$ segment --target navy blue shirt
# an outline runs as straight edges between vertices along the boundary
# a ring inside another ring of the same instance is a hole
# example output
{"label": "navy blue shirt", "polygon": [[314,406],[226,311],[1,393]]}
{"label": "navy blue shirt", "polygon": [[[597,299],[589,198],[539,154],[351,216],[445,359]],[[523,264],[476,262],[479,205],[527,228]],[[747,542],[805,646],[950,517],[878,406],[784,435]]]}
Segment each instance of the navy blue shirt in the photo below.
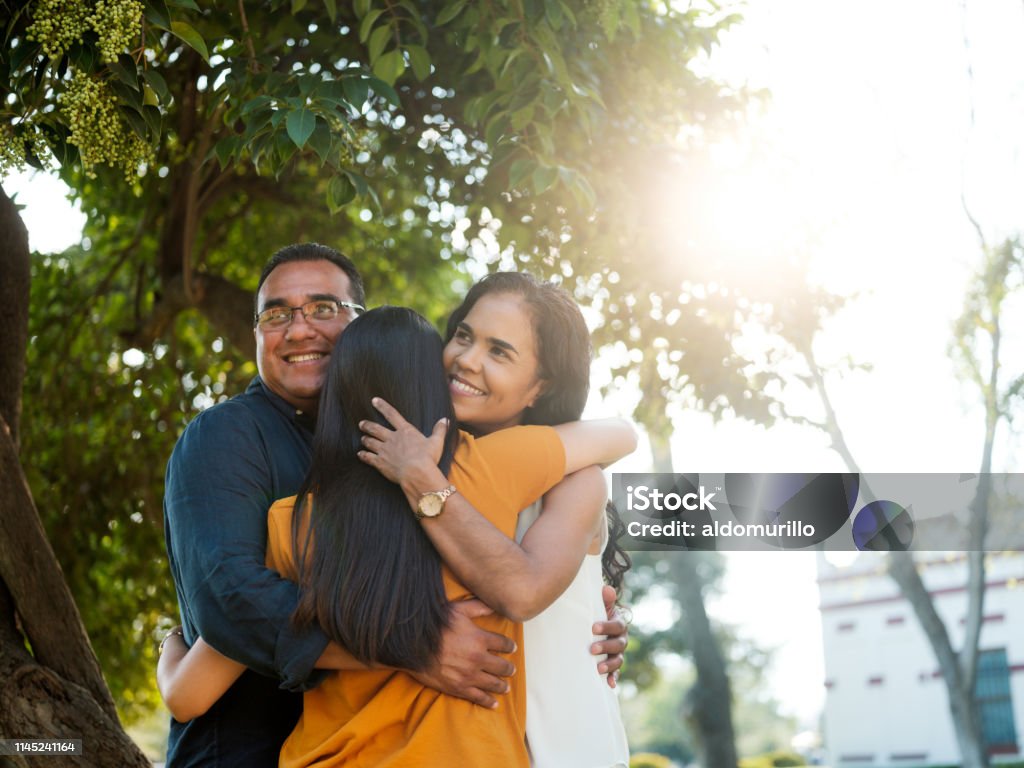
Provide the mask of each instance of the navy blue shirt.
{"label": "navy blue shirt", "polygon": [[227,693],[203,716],[184,724],[171,720],[167,768],[199,766],[261,768],[276,768],[281,745],[294,726],[301,711],[301,691],[315,685],[323,676],[313,668],[328,642],[319,627],[297,632],[289,621],[298,601],[296,586],[265,567],[268,509],[275,500],[296,494],[310,464],[313,418],[296,410],[255,378],[244,393],[202,412],[184,429],[167,466],[164,506],[165,532],[169,563],[175,583],[186,642],[191,645],[200,634],[212,647],[249,668]]}

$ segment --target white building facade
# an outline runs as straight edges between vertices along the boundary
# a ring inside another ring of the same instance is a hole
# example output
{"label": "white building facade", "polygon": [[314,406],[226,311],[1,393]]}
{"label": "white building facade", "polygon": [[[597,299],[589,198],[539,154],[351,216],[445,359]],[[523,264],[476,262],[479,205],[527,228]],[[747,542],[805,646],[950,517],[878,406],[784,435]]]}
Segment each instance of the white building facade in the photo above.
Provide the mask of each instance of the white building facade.
{"label": "white building facade", "polygon": [[[818,575],[826,670],[825,745],[833,768],[853,766],[903,768],[959,764],[959,753],[948,707],[946,689],[935,656],[911,608],[885,570],[884,555],[862,553],[849,565],[838,568],[819,554]],[[1024,760],[1024,552],[988,554],[976,697],[981,703],[985,737],[993,762]],[[918,553],[919,570],[956,649],[961,648],[967,604],[967,564],[962,554]]]}

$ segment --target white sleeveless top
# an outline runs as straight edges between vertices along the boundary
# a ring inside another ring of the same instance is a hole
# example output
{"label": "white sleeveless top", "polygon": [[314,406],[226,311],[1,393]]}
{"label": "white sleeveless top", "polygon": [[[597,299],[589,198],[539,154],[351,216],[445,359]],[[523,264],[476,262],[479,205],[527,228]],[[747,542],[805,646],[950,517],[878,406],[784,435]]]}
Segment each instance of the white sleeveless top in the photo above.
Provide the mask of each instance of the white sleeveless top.
{"label": "white sleeveless top", "polygon": [[[524,624],[525,661],[527,680],[527,739],[533,768],[627,768],[629,761],[629,751],[616,693],[596,670],[601,657],[590,654],[590,645],[600,638],[592,635],[592,623],[606,618],[601,592],[603,583],[600,555],[587,554],[574,580],[564,593],[542,613]],[[527,530],[540,515],[541,503],[537,502],[519,514],[515,540],[521,541]]]}

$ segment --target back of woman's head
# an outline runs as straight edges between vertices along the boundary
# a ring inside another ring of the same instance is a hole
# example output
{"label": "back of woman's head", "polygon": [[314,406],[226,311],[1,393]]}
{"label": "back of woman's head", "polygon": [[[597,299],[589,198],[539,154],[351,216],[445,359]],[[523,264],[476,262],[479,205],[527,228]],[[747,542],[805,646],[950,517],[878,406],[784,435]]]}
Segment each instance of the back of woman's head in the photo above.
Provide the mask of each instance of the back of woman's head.
{"label": "back of woman's head", "polygon": [[529,273],[499,272],[484,277],[471,288],[461,305],[450,315],[447,326],[446,340],[450,340],[461,323],[480,299],[489,294],[513,294],[521,297],[531,316],[539,366],[538,375],[545,383],[543,392],[525,413],[523,424],[554,425],[578,420],[581,416],[588,397],[592,353],[589,331],[578,305],[566,291],[552,283],[542,282]]}
{"label": "back of woman's head", "polygon": [[[316,623],[360,660],[409,669],[422,669],[439,649],[441,632],[448,618],[438,555],[422,531],[401,490],[357,458],[362,436],[357,424],[364,419],[387,424],[370,402],[376,396],[392,404],[412,424],[427,434],[441,417],[455,423],[441,358],[442,344],[437,332],[419,314],[404,308],[380,307],[356,319],[345,330],[332,353],[321,397],[311,467],[301,490],[293,524],[293,541],[300,579],[300,602],[294,617],[298,624]],[[449,432],[439,467],[447,474],[458,435],[454,427]],[[301,503],[311,498],[308,532],[302,525]]]}

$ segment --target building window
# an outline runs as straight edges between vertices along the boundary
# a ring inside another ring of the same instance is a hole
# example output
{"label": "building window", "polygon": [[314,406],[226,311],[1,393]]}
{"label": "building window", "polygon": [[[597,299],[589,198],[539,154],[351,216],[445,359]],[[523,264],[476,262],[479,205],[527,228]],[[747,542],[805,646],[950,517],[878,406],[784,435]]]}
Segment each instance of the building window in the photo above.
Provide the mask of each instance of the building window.
{"label": "building window", "polygon": [[990,751],[1002,752],[1010,748],[1016,752],[1017,740],[1010,683],[1010,672],[1005,648],[978,652],[978,672],[975,690],[975,697],[978,702],[982,721],[982,728],[985,745]]}

